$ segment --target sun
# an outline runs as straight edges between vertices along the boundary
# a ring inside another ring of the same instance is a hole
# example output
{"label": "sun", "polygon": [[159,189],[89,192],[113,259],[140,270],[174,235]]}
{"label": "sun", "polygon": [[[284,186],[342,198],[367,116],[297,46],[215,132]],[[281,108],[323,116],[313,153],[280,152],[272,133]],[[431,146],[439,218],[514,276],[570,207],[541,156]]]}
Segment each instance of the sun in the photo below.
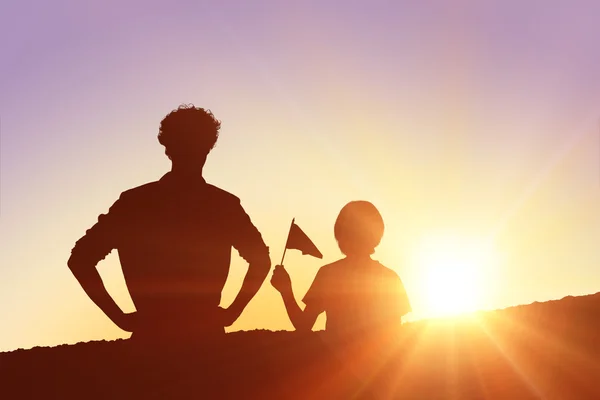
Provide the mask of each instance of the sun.
{"label": "sun", "polygon": [[474,311],[482,307],[482,295],[487,289],[486,273],[494,257],[492,249],[488,241],[449,235],[428,237],[423,241],[416,254],[416,266],[421,282],[422,315],[428,317],[449,316]]}

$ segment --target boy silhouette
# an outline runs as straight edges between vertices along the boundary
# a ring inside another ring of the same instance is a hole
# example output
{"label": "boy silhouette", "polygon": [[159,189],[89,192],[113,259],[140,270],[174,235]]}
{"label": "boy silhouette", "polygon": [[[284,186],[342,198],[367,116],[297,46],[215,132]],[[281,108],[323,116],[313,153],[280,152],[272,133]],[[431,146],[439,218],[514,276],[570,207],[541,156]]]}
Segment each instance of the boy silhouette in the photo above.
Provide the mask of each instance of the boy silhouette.
{"label": "boy silhouette", "polygon": [[330,264],[321,267],[308,291],[303,298],[306,307],[301,309],[294,296],[289,275],[283,266],[279,265],[275,267],[271,283],[281,294],[290,320],[298,331],[310,331],[321,312],[326,312],[326,333],[331,337],[346,338],[366,335],[397,327],[401,321],[401,317],[412,310],[402,282],[397,273],[371,258],[383,235],[384,229],[383,219],[374,205],[366,201],[353,201],[343,207],[335,223],[334,231],[340,250],[346,257]]}
{"label": "boy silhouette", "polygon": [[[269,251],[261,236],[242,207],[239,198],[204,181],[202,173],[208,154],[217,142],[220,125],[211,112],[191,105],[178,107],[161,121],[158,138],[172,164],[172,169],[159,180],[124,192],[107,213],[99,216],[98,221],[76,244],[67,264],[92,301],[120,328],[133,333],[132,339],[196,339],[200,336],[221,335],[239,316],[263,283],[270,269]],[[137,311],[133,313],[124,313],[106,291],[95,265],[113,250],[117,248],[127,287]],[[228,276],[232,246],[250,264],[240,291],[228,309],[220,309],[221,293]]]}

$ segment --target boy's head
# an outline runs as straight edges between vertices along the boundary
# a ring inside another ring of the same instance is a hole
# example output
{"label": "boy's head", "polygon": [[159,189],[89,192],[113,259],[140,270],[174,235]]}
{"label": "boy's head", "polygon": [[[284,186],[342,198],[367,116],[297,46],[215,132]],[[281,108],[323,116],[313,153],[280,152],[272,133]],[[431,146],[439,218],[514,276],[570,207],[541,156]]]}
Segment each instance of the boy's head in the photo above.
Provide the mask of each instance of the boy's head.
{"label": "boy's head", "polygon": [[384,232],[384,222],[378,210],[372,203],[365,201],[352,201],[343,207],[335,222],[334,233],[340,249],[345,255],[369,255],[374,253],[375,247],[379,244]]}

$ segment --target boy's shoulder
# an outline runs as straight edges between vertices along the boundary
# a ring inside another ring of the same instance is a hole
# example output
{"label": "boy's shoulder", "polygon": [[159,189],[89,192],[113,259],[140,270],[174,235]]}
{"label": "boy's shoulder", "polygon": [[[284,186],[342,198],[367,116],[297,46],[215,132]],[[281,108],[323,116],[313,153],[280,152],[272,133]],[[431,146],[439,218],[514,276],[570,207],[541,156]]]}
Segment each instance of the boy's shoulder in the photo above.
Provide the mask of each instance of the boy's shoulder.
{"label": "boy's shoulder", "polygon": [[[346,258],[341,259],[336,261],[325,265],[319,268],[318,274],[323,275],[335,275],[338,273],[345,273],[349,267],[353,269],[352,261]],[[377,260],[370,260],[371,271],[376,270],[376,274],[390,279],[400,279],[398,273],[394,270],[385,266]]]}
{"label": "boy's shoulder", "polygon": [[377,266],[382,272],[382,274],[384,274],[390,277],[395,277],[399,279],[400,278],[398,273],[393,269],[387,267],[378,261],[374,261],[376,260],[373,261],[377,264]]}
{"label": "boy's shoulder", "polygon": [[345,258],[338,260],[328,264],[321,266],[318,271],[318,274],[323,275],[328,275],[336,272],[345,267],[347,263],[347,261]]}

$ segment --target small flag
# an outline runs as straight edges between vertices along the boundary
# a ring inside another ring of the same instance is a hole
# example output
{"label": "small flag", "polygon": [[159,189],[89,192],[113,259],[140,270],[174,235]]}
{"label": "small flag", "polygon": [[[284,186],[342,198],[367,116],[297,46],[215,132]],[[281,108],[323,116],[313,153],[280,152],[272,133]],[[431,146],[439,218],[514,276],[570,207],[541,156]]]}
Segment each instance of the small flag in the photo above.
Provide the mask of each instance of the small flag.
{"label": "small flag", "polygon": [[[316,246],[306,234],[302,230],[299,226],[295,224],[293,219],[288,236],[285,248],[286,249],[296,249],[301,251],[303,255],[310,255],[322,259],[323,256]],[[282,258],[282,265],[283,263],[283,256]],[[284,251],[284,257],[285,255],[285,250]]]}

